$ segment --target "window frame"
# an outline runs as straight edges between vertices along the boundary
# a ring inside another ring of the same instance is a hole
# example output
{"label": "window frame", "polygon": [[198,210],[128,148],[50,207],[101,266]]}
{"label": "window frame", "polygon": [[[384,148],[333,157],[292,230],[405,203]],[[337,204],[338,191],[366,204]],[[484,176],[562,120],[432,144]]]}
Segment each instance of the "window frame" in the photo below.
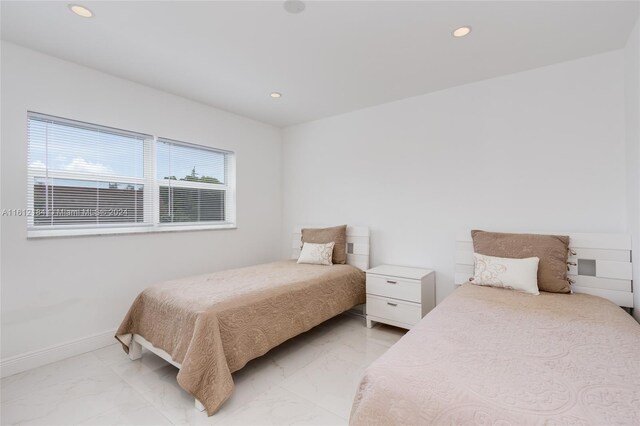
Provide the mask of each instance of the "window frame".
{"label": "window frame", "polygon": [[154,224],[161,228],[168,227],[197,227],[207,223],[207,221],[183,222],[160,222],[160,199],[159,199],[160,187],[170,187],[197,189],[225,190],[225,221],[219,221],[209,222],[209,224],[223,229],[235,228],[236,213],[235,208],[235,153],[225,150],[217,149],[161,137],[154,137],[153,151],[154,177],[157,170],[157,149],[158,143],[166,143],[223,154],[225,157],[225,182],[222,184],[215,184],[200,182],[194,182],[179,180],[154,178],[154,193]]}
{"label": "window frame", "polygon": [[[27,110],[27,127],[31,117],[54,120],[60,123],[67,122],[71,126],[105,131],[110,129],[119,134],[129,134],[143,137],[143,158],[144,168],[143,177],[104,175],[73,171],[48,170],[44,167],[31,166],[27,157],[27,211],[32,214],[27,214],[27,238],[36,238],[109,235],[185,231],[229,229],[236,229],[236,156],[235,152],[171,139],[73,120]],[[34,198],[33,194],[36,176],[35,171],[42,171],[41,175],[51,179],[102,181],[144,185],[144,205],[152,206],[151,212],[145,210],[143,222],[120,224],[116,223],[90,224],[34,225]],[[222,184],[215,184],[164,179],[158,179],[156,173],[158,168],[157,159],[157,147],[160,142],[170,143],[225,154],[226,183]],[[225,221],[173,222],[160,222],[160,188],[168,183],[175,187],[225,190]],[[31,148],[27,131],[27,149]],[[149,201],[146,197],[153,197]]]}

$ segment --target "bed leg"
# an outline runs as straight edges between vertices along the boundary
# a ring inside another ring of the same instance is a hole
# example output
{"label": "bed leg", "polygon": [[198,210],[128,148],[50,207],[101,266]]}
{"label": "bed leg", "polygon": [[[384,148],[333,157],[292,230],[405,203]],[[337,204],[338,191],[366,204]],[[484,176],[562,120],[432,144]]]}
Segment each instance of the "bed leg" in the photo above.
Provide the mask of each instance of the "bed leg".
{"label": "bed leg", "polygon": [[136,360],[141,358],[142,354],[142,348],[141,344],[136,341],[133,338],[129,346],[129,358],[132,360]]}
{"label": "bed leg", "polygon": [[201,412],[206,410],[203,404],[197,399],[195,399],[195,409]]}

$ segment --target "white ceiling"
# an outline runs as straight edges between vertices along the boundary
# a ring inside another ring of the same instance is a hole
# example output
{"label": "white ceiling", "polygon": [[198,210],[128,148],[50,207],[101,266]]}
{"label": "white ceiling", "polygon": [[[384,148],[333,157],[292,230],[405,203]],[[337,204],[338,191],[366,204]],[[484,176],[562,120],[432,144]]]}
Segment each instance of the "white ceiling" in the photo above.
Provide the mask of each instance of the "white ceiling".
{"label": "white ceiling", "polygon": [[[282,127],[484,79],[590,55],[623,47],[638,16],[638,1],[592,1],[403,2],[397,1],[306,2],[306,10],[300,14],[286,13],[282,2],[144,1],[136,2],[72,0],[88,6],[96,15],[90,19],[78,18],[67,9],[67,2],[2,1],[2,38],[6,40],[153,87]],[[461,25],[471,25],[474,31],[466,38],[454,39],[450,31]],[[269,95],[273,91],[281,92],[283,97],[274,101]]]}

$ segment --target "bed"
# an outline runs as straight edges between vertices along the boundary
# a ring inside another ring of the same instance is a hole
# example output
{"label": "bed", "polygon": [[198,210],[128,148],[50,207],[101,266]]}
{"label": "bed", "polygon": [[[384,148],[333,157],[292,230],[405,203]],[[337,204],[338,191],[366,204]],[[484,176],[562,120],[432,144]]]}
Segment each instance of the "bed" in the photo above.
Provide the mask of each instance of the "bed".
{"label": "bed", "polygon": [[[349,227],[347,231],[347,264],[328,266],[297,264],[295,260],[288,260],[179,279],[155,285],[142,292],[135,300],[115,335],[133,360],[140,357],[142,346],[179,368],[177,378],[179,385],[196,398],[196,408],[213,415],[233,392],[233,381],[231,373],[240,369],[250,360],[262,355],[283,342],[357,305],[365,303],[364,272],[368,264],[368,229]],[[295,233],[299,252],[300,236],[298,227]]]}
{"label": "bed", "polygon": [[[536,296],[504,289],[462,284],[387,352],[367,369],[357,391],[350,418],[351,425],[434,424],[589,425],[640,424],[640,325],[618,305],[622,303],[632,306],[629,238],[577,235],[572,236],[571,276],[576,283],[590,285],[585,292],[570,294],[542,293]],[[469,252],[468,239],[458,243],[457,270],[460,284],[469,276],[464,267]]]}

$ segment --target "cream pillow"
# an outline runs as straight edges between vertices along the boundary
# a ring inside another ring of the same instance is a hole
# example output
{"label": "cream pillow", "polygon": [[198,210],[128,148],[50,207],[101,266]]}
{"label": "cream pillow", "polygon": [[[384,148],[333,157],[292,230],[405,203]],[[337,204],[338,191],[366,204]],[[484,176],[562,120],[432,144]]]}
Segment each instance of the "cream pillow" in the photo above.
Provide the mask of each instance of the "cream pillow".
{"label": "cream pillow", "polygon": [[337,264],[345,264],[347,259],[346,248],[346,233],[347,225],[343,225],[327,228],[305,228],[301,230],[301,243],[312,243],[316,244],[320,243],[325,244],[333,241],[335,244],[332,257],[332,263]]}
{"label": "cream pillow", "polygon": [[332,265],[332,258],[335,242],[331,242],[322,244],[304,242],[303,246],[299,257],[297,263],[325,265]]}
{"label": "cream pillow", "polygon": [[533,257],[521,259],[503,258],[484,255],[478,253],[474,253],[474,276],[470,281],[472,284],[510,289],[536,295],[539,294],[537,279],[537,274],[539,261],[539,257]]}

